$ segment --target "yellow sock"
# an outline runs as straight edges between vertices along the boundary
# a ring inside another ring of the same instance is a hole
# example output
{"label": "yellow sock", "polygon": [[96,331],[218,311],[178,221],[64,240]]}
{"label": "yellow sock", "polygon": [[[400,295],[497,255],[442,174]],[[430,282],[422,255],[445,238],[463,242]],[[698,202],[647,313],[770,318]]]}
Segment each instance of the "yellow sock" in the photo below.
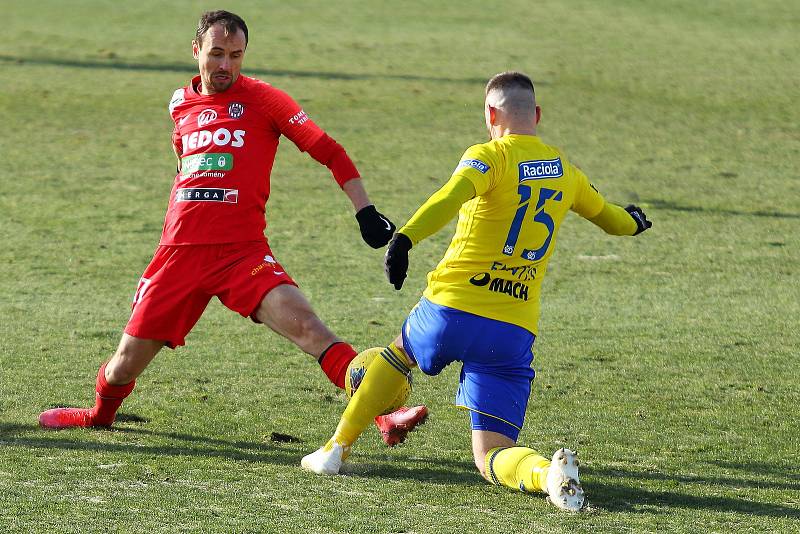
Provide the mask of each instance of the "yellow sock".
{"label": "yellow sock", "polygon": [[550,461],[532,449],[524,447],[498,447],[488,451],[486,458],[486,473],[491,482],[497,485],[501,485],[525,492],[544,492]]}
{"label": "yellow sock", "polygon": [[360,385],[348,404],[341,418],[334,435],[333,439],[343,446],[349,446],[353,444],[376,416],[382,413],[398,395],[406,380],[406,376],[410,371],[405,362],[405,358],[401,351],[392,343],[385,349],[370,364]]}

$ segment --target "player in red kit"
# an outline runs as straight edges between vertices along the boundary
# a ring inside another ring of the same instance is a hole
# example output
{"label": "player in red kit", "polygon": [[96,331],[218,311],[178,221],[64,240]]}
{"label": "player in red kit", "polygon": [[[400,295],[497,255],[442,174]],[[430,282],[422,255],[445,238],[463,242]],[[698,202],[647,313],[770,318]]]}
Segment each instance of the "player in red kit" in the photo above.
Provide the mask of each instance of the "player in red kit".
{"label": "player in red kit", "polygon": [[[324,372],[337,387],[343,388],[347,366],[357,353],[350,345],[340,340],[322,323],[283,266],[275,258],[265,238],[265,208],[270,190],[270,175],[280,137],[286,136],[301,150],[329,168],[334,178],[353,204],[363,239],[373,248],[383,247],[391,238],[396,227],[371,204],[357,170],[343,148],[314,123],[290,96],[266,83],[240,74],[249,33],[243,19],[227,11],[204,12],[192,47],[200,72],[188,86],[175,91],[168,107],[174,123],[173,146],[179,162],[160,243],[135,292],[131,315],[115,355],[99,369],[96,384],[96,404],[92,409],[56,408],[41,413],[39,422],[45,428],[110,426],[122,401],[132,392],[137,378],[164,345],[174,348],[180,346],[214,295],[228,308],[265,325],[294,342],[300,349],[317,358]],[[418,406],[375,419],[386,443],[394,445],[428,415],[425,406]]]}

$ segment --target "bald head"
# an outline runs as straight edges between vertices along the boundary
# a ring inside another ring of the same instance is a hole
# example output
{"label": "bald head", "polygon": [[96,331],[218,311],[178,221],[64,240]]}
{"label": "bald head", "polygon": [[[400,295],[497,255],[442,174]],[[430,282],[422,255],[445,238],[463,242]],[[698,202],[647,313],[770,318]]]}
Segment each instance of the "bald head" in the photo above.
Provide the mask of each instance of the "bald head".
{"label": "bald head", "polygon": [[[523,73],[511,71],[498,74],[491,78],[486,86],[486,97],[485,101],[487,125],[492,138],[512,133],[530,134],[535,136],[535,130],[540,114],[539,108],[536,104],[534,87],[530,78]],[[499,128],[497,136],[493,130],[493,126]]]}

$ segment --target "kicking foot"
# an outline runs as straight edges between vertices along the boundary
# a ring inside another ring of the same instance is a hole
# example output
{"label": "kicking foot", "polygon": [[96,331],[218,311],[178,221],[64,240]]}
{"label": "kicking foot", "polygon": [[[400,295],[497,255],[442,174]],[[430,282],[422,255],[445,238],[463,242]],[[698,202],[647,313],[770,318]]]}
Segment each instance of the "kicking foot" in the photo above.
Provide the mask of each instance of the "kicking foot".
{"label": "kicking foot", "polygon": [[335,441],[331,438],[323,447],[312,453],[303,457],[301,461],[301,467],[306,470],[319,474],[324,474],[331,475],[338,474],[343,463],[349,455],[350,451],[350,446],[344,446]]}
{"label": "kicking foot", "polygon": [[93,415],[91,409],[74,408],[54,408],[41,413],[39,417],[39,422],[40,426],[50,429],[62,429],[78,427],[109,426],[111,425],[97,425],[94,421]]}
{"label": "kicking foot", "polygon": [[554,453],[547,475],[547,486],[548,500],[558,508],[569,511],[580,511],[585,506],[586,502],[584,491],[579,481],[577,453],[565,448],[561,448]]}
{"label": "kicking foot", "polygon": [[413,407],[402,407],[395,411],[386,415],[380,415],[375,418],[375,423],[381,433],[382,438],[387,445],[391,447],[403,442],[406,438],[408,433],[426,421],[429,414],[427,407],[421,405]]}

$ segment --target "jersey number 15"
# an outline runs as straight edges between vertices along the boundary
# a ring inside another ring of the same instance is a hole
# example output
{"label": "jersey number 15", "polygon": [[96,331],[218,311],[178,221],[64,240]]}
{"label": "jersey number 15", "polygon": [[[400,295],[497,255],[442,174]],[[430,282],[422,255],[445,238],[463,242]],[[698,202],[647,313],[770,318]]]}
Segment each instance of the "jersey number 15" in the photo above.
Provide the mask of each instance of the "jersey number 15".
{"label": "jersey number 15", "polygon": [[[549,200],[562,201],[562,191],[543,188],[539,190],[539,196],[534,213],[533,220],[544,225],[547,229],[548,233],[542,245],[535,249],[523,248],[520,257],[533,262],[544,257],[551,242],[555,226],[552,217],[544,210],[545,202]],[[510,228],[503,250],[503,254],[510,256],[514,255],[517,242],[531,200],[531,186],[520,183],[518,190],[521,199]]]}

